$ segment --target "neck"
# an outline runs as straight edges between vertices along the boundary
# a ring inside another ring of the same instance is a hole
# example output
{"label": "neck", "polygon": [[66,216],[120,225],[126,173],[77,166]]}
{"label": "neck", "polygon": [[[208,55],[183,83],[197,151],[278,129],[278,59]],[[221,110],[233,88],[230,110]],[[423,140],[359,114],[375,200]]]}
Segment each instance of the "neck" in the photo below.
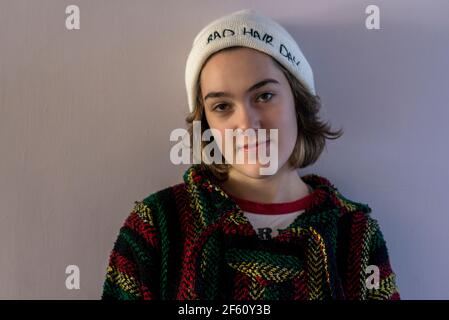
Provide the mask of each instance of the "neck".
{"label": "neck", "polygon": [[229,178],[222,185],[223,190],[230,194],[239,198],[255,202],[264,203],[277,203],[290,202],[306,196],[311,193],[308,185],[303,182],[297,171],[288,167],[286,163],[276,174],[259,179],[255,178],[249,177],[237,171],[231,167],[229,173]]}

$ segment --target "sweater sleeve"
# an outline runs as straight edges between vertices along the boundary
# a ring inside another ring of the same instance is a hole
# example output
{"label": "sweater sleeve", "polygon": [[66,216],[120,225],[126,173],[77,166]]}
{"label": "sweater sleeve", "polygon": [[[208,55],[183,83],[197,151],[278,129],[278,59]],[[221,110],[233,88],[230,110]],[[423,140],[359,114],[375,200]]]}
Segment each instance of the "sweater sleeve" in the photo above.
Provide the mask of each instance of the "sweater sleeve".
{"label": "sweater sleeve", "polygon": [[[388,250],[382,233],[378,223],[375,219],[370,219],[373,227],[373,234],[370,243],[368,265],[375,271],[371,271],[372,276],[370,280],[367,279],[367,287],[368,285],[368,280],[372,285],[367,290],[367,299],[374,300],[399,300],[400,296],[396,282],[396,276],[390,264]],[[368,272],[367,277],[371,276]],[[372,286],[377,283],[378,285]]]}
{"label": "sweater sleeve", "polygon": [[103,286],[102,300],[147,300],[158,299],[159,263],[158,264],[160,253],[158,246],[158,237],[153,218],[153,212],[149,205],[143,201],[140,202],[136,201],[133,210],[126,219],[120,230],[110,255],[106,273],[106,277]]}

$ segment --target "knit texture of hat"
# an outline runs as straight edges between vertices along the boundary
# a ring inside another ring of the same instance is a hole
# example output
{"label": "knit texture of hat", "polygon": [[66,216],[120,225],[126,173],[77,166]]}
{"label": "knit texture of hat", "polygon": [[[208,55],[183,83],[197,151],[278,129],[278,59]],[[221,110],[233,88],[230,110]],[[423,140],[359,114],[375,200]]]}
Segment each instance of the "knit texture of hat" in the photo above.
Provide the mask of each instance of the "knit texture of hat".
{"label": "knit texture of hat", "polygon": [[313,94],[315,94],[315,89],[312,69],[293,37],[278,23],[253,9],[244,9],[218,19],[213,21],[201,30],[194,39],[192,48],[187,59],[185,75],[185,80],[190,112],[193,112],[196,102],[197,84],[199,75],[204,63],[211,55],[220,50],[228,47],[239,46],[251,48],[267,54],[271,56],[288,70]]}

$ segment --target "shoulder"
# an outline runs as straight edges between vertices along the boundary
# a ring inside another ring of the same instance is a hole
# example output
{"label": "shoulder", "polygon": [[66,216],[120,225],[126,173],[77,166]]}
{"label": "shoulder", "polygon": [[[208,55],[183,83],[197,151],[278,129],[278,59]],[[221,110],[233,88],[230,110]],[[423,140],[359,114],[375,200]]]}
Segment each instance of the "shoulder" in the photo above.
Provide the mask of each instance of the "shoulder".
{"label": "shoulder", "polygon": [[338,208],[341,216],[350,215],[357,213],[363,214],[368,217],[372,210],[369,205],[361,201],[355,200],[345,195],[327,178],[323,176],[316,174],[308,174],[302,177],[302,179],[313,188],[317,198],[320,198],[316,200],[320,202],[327,199],[326,204],[335,208]]}
{"label": "shoulder", "polygon": [[338,209],[339,218],[338,219],[339,228],[343,237],[349,236],[353,244],[369,247],[375,243],[379,242],[380,243],[384,242],[383,236],[378,219],[373,214],[372,208],[366,202],[359,201],[342,194],[335,186],[333,186],[334,190],[330,194],[331,201]]}
{"label": "shoulder", "polygon": [[178,197],[183,196],[186,190],[186,183],[179,183],[159,190],[150,194],[141,200],[139,201],[135,201],[135,203],[140,203],[155,210],[158,208],[160,208],[176,201]]}
{"label": "shoulder", "polygon": [[373,213],[370,205],[364,202],[354,199],[342,194],[336,187],[332,195],[333,200],[335,204],[339,209],[341,219],[350,221],[353,225],[364,226],[365,231],[372,230],[380,228],[379,227],[377,219],[372,216]]}
{"label": "shoulder", "polygon": [[308,174],[302,178],[313,187],[317,191],[317,195],[320,199],[317,200],[322,202],[324,197],[325,198],[324,202],[338,215],[338,219],[340,224],[354,230],[366,230],[364,231],[380,229],[377,219],[372,216],[372,209],[369,204],[368,204],[363,201],[357,200],[341,192],[338,187],[331,182],[328,178],[317,174]]}
{"label": "shoulder", "polygon": [[147,195],[139,200],[134,201],[134,205],[130,215],[137,214],[143,217],[153,216],[157,214],[171,209],[175,206],[186,197],[186,183],[178,183],[158,190],[154,192]]}
{"label": "shoulder", "polygon": [[145,237],[154,238],[165,226],[173,220],[177,220],[179,212],[185,207],[188,202],[188,194],[185,183],[179,183],[159,190],[150,194],[139,200],[134,201],[131,212],[126,217],[122,228],[128,228]]}

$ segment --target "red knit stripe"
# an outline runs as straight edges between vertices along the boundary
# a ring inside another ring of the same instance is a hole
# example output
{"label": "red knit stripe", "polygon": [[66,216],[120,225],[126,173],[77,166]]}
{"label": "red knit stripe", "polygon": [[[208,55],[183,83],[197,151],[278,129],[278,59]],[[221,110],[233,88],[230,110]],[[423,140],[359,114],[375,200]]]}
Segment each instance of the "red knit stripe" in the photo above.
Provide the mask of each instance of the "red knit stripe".
{"label": "red knit stripe", "polygon": [[[115,250],[113,250],[110,257],[110,266],[114,267],[120,273],[138,280],[138,273],[137,268],[135,263],[129,260],[125,257]],[[155,294],[146,286],[140,281],[137,281],[140,287],[140,291],[144,300],[150,300],[155,299]]]}
{"label": "red knit stripe", "polygon": [[378,266],[379,270],[379,275],[380,279],[384,279],[390,276],[392,273],[393,272],[390,264],[383,264]]}
{"label": "red knit stripe", "polygon": [[238,300],[251,300],[249,289],[249,277],[244,274],[240,272],[236,271],[233,295],[233,299]]}
{"label": "red knit stripe", "polygon": [[257,202],[239,198],[235,196],[231,195],[230,196],[239,206],[242,210],[254,213],[271,215],[276,214],[285,214],[294,212],[304,210],[309,207],[312,202],[316,191],[306,196],[291,202],[275,203],[265,203]]}
{"label": "red knit stripe", "polygon": [[182,232],[185,235],[183,251],[183,258],[181,272],[182,272],[179,285],[176,300],[183,300],[190,299],[194,296],[193,285],[195,275],[193,265],[190,261],[190,256],[192,252],[193,242],[196,236],[194,219],[190,205],[190,198],[185,186],[176,186],[173,191],[174,193],[180,216],[180,224]]}
{"label": "red knit stripe", "polygon": [[366,216],[360,213],[353,214],[354,215],[350,238],[348,266],[346,284],[347,290],[347,298],[352,300],[359,299],[360,292],[361,261],[361,257],[364,240],[364,236],[366,231],[367,223],[366,225],[367,220]]}
{"label": "red knit stripe", "polygon": [[135,231],[144,238],[149,245],[153,247],[158,247],[158,241],[157,234],[155,228],[144,221],[138,216],[136,212],[134,212],[127,218],[124,225],[134,231]]}
{"label": "red knit stripe", "polygon": [[400,296],[399,292],[396,291],[391,297],[390,299],[393,300],[400,300]]}
{"label": "red knit stripe", "polygon": [[125,257],[115,250],[113,250],[110,257],[110,265],[114,266],[117,270],[119,272],[127,275],[128,276],[135,277],[136,275],[136,271],[137,271],[135,263],[130,261]]}
{"label": "red knit stripe", "polygon": [[308,298],[308,293],[307,284],[305,280],[305,273],[303,273],[293,279],[294,290],[294,294],[292,298],[294,300],[307,300]]}
{"label": "red knit stripe", "polygon": [[[256,232],[253,227],[245,217],[242,217],[244,213],[238,212],[231,211],[233,212],[228,212],[224,214],[225,218],[223,224],[222,229],[225,235],[234,235],[236,234],[244,236],[255,236]],[[241,218],[237,224],[234,218]],[[242,223],[245,221],[246,223]]]}
{"label": "red knit stripe", "polygon": [[141,286],[141,290],[143,298],[143,300],[152,300],[156,299],[156,295],[152,292],[145,286],[142,284]]}

